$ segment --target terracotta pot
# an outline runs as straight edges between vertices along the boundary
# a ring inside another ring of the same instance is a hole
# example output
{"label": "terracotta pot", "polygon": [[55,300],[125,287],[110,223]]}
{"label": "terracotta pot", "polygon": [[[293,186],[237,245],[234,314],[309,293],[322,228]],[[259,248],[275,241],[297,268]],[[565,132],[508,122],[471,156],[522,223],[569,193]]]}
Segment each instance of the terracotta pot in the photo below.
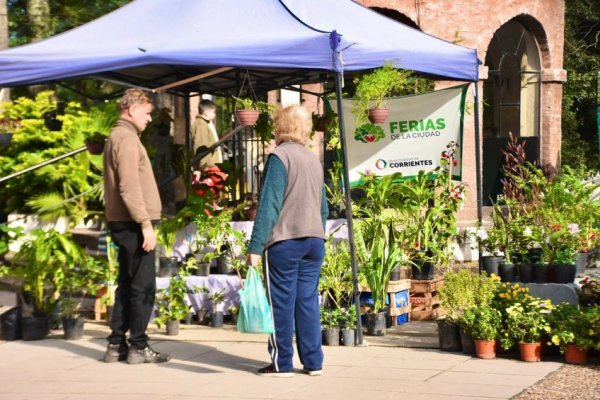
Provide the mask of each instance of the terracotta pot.
{"label": "terracotta pot", "polygon": [[476,356],[482,359],[493,359],[496,357],[495,348],[496,340],[474,340]]}
{"label": "terracotta pot", "polygon": [[236,110],[235,113],[237,119],[241,126],[250,127],[254,126],[259,116],[260,112],[256,110]]}
{"label": "terracotta pot", "polygon": [[521,360],[528,362],[539,362],[541,359],[541,343],[519,343],[520,354]]}
{"label": "terracotta pot", "polygon": [[373,108],[368,111],[368,117],[369,121],[375,124],[381,124],[385,122],[387,118],[389,113],[389,109],[385,108]]}
{"label": "terracotta pot", "polygon": [[585,364],[587,360],[587,351],[579,348],[575,344],[570,344],[566,346],[565,355],[565,361],[570,364]]}

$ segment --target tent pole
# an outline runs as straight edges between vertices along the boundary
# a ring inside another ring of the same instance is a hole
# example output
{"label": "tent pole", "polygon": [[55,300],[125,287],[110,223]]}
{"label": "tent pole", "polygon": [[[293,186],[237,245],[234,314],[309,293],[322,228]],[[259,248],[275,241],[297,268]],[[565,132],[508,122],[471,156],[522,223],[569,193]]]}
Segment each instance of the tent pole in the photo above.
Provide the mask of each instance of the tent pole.
{"label": "tent pole", "polygon": [[[475,151],[476,173],[476,179],[477,213],[478,225],[481,226],[483,216],[482,203],[482,187],[481,164],[481,146],[479,125],[479,100],[478,89],[479,81],[474,81],[474,120],[475,142]],[[482,272],[481,255],[481,250],[478,245],[478,257],[479,271]]]}
{"label": "tent pole", "polygon": [[342,156],[344,175],[344,187],[346,207],[346,215],[348,232],[348,236],[351,258],[351,264],[353,280],[353,294],[357,317],[356,322],[356,327],[357,331],[356,340],[358,345],[363,345],[362,325],[360,315],[360,294],[358,288],[358,281],[355,242],[354,243],[353,222],[349,178],[349,174],[344,123],[342,97],[342,76],[340,72],[335,72],[335,86],[338,114],[339,133],[342,149]]}

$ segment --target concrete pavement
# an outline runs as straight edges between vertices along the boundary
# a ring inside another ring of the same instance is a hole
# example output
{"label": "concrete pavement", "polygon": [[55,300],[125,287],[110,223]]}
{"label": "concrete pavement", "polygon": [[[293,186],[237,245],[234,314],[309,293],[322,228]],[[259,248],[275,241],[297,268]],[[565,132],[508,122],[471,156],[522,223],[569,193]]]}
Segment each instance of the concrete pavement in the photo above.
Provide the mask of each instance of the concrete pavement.
{"label": "concrete pavement", "polygon": [[[75,400],[116,399],[120,400],[191,399],[356,399],[365,398],[370,400],[408,398],[412,400],[509,399],[562,366],[559,362],[524,363],[514,358],[501,358],[494,360],[479,360],[463,354],[442,352],[435,349],[395,347],[393,334],[387,339],[365,337],[366,347],[324,347],[325,357],[324,376],[310,377],[299,372],[292,378],[257,377],[253,371],[267,364],[266,335],[238,334],[231,325],[221,329],[196,325],[182,326],[180,336],[168,337],[153,327],[150,332],[154,349],[173,355],[171,362],[163,364],[129,365],[125,363],[106,364],[100,361],[104,352],[108,330],[104,322],[86,322],[85,337],[77,341],[63,341],[58,330],[46,340],[31,342],[0,342],[0,399],[5,400]],[[427,346],[429,334],[418,328],[420,337],[416,342],[417,347]],[[410,323],[400,327],[408,330],[419,325]],[[295,367],[302,368],[296,357]]]}

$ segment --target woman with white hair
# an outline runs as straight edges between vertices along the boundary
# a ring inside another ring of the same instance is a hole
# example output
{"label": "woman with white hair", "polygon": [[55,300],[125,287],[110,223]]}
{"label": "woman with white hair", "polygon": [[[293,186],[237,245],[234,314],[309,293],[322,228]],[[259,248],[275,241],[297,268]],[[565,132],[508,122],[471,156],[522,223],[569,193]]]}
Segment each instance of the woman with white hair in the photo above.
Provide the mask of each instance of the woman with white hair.
{"label": "woman with white hair", "polygon": [[276,147],[267,160],[257,214],[249,246],[247,258],[251,265],[256,266],[263,255],[267,294],[272,308],[275,330],[269,339],[268,348],[272,363],[258,370],[258,374],[280,377],[289,377],[293,375],[293,337],[295,328],[298,354],[303,365],[303,371],[311,376],[322,375],[323,354],[321,344],[320,314],[317,291],[321,266],[325,253],[325,224],[328,212],[323,179],[323,168],[317,156],[306,147],[312,127],[311,114],[302,106],[289,106],[276,111],[274,118]]}

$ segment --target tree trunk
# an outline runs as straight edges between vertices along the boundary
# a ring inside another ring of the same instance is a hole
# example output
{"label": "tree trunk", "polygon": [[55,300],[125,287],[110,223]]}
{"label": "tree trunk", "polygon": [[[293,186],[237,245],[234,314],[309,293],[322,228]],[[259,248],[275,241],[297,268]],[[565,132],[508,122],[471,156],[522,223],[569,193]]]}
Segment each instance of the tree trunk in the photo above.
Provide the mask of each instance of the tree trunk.
{"label": "tree trunk", "polygon": [[50,7],[49,0],[27,0],[27,12],[31,29],[31,41],[34,42],[49,37],[52,33],[50,13]]}
{"label": "tree trunk", "polygon": [[[31,41],[35,42],[48,37],[52,35],[53,31],[52,27],[52,23],[50,15],[50,0],[27,0],[27,12],[31,30]],[[48,85],[31,85],[28,90],[33,95],[34,95],[42,91],[50,89]]]}
{"label": "tree trunk", "polygon": [[[0,0],[0,50],[8,48],[8,13],[7,0]],[[10,89],[6,88],[2,88],[0,91],[0,103],[6,101],[10,101]]]}

